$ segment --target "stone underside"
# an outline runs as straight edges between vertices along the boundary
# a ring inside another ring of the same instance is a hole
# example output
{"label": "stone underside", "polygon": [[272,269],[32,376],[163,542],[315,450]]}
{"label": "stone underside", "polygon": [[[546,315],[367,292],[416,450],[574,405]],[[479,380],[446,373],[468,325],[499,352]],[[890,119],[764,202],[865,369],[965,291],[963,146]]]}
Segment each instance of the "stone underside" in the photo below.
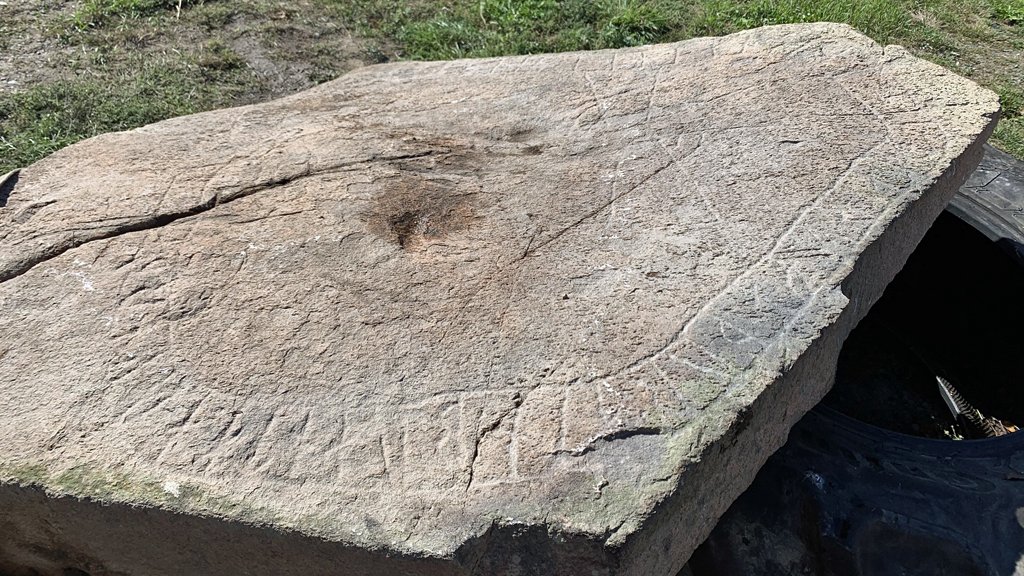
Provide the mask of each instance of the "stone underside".
{"label": "stone underside", "polygon": [[0,573],[32,565],[44,573],[75,561],[97,574],[201,572],[306,573],[318,558],[346,574],[674,574],[800,416],[828,391],[841,341],[879,294],[977,160],[999,109],[996,95],[896,47],[882,47],[841,24],[769,27],[724,37],[614,51],[372,66],[300,94],[264,104],[180,118],[79,143],[11,176],[0,191],[0,476]]}

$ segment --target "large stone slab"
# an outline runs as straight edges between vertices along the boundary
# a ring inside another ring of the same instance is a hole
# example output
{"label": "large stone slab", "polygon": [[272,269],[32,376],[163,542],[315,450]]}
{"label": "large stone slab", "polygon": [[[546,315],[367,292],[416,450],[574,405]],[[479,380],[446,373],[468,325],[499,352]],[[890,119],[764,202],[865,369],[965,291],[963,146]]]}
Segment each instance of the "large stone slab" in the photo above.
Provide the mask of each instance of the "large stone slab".
{"label": "large stone slab", "polygon": [[880,47],[844,25],[770,27],[725,37],[616,51],[377,66],[277,102],[180,118],[75,145],[10,177],[0,203],[0,571],[109,574],[223,573],[672,575],[800,417],[829,389],[838,348],[974,165],[998,111],[996,95],[896,47]]}

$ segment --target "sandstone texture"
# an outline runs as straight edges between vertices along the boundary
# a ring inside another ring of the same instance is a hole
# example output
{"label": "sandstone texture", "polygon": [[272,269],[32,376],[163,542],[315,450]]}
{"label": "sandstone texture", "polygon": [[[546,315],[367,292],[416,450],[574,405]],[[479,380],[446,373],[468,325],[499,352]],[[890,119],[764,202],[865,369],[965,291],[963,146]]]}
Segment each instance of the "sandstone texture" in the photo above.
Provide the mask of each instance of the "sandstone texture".
{"label": "sandstone texture", "polygon": [[58,574],[355,574],[665,575],[676,573],[792,426],[829,389],[839,348],[978,160],[998,112],[997,96],[898,47],[882,47],[842,24],[769,27],[729,36],[614,51],[374,66],[280,101],[180,118],[79,143],[7,178],[0,207],[0,572]]}

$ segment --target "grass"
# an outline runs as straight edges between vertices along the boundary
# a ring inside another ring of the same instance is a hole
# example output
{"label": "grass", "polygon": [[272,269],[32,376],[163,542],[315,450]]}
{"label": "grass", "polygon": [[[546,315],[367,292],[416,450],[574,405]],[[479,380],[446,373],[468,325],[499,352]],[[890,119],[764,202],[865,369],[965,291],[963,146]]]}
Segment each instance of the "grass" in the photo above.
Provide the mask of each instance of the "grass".
{"label": "grass", "polygon": [[[106,131],[127,129],[171,116],[260,100],[326,80],[347,69],[346,58],[368,63],[397,59],[443,59],[622,47],[728,33],[763,25],[820,21],[847,22],[882,43],[901,43],[918,55],[932,60],[999,92],[1005,112],[992,142],[1022,159],[1024,153],[1024,0],[699,0],[691,3],[674,0],[323,0],[181,0],[102,0],[79,0],[72,9],[50,19],[45,35],[59,39],[58,47],[75,55],[56,77],[13,94],[0,94],[0,173],[30,163],[63,146]],[[302,72],[283,86],[269,86],[266,62]],[[339,38],[356,35],[355,47],[339,48]]]}
{"label": "grass", "polygon": [[839,0],[828,2],[809,0],[760,0],[752,2],[740,2],[720,0],[705,2],[701,12],[700,31],[708,35],[718,35],[759,26],[824,21],[846,22],[881,42],[887,42],[908,32],[911,23],[906,11],[900,3],[893,0]]}
{"label": "grass", "polygon": [[993,3],[992,9],[994,17],[1008,24],[1014,25],[1024,23],[1024,0],[1000,0]]}
{"label": "grass", "polygon": [[157,0],[86,0],[79,9],[74,12],[73,20],[76,27],[83,29],[102,25],[116,19],[133,19],[153,15],[172,10],[177,14],[178,10],[202,2],[193,0]]}
{"label": "grass", "polygon": [[232,104],[239,93],[252,90],[252,83],[258,81],[236,54],[216,43],[208,43],[187,60],[169,56],[161,59],[135,57],[119,63],[125,69],[120,76],[92,76],[83,72],[76,77],[39,85],[29,90],[0,98],[0,172],[26,165],[63,147],[90,136],[106,132],[129,129],[172,117]]}
{"label": "grass", "polygon": [[893,0],[841,0],[830,2],[803,0],[765,0],[746,2],[718,0],[690,3],[662,0],[488,0],[447,3],[411,3],[385,0],[337,1],[343,16],[354,22],[367,37],[384,37],[401,46],[404,58],[427,60],[626,47],[655,42],[666,42],[707,35],[719,35],[762,25],[830,20],[848,22],[883,41],[895,37],[907,27],[907,13]]}
{"label": "grass", "polygon": [[670,30],[675,23],[671,15],[649,4],[617,0],[522,0],[484,0],[478,3],[462,2],[432,13],[414,14],[406,12],[403,21],[389,23],[406,56],[415,59],[441,59],[611,48],[640,45],[656,41]]}

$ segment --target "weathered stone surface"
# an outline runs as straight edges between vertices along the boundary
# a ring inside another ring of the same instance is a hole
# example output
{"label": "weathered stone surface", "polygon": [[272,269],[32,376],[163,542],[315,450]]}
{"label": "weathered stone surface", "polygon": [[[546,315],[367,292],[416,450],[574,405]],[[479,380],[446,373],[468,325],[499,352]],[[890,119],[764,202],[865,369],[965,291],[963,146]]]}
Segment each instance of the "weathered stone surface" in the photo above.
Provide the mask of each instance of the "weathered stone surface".
{"label": "weathered stone surface", "polygon": [[771,27],[720,38],[616,51],[370,67],[304,93],[266,104],[181,118],[80,143],[20,172],[0,210],[0,504],[0,568],[17,574],[19,565],[57,573],[67,562],[94,574],[243,573],[440,574],[673,574],[796,421],[829,387],[839,346],[974,165],[999,107],[995,95],[895,47],[882,48],[843,25]]}

